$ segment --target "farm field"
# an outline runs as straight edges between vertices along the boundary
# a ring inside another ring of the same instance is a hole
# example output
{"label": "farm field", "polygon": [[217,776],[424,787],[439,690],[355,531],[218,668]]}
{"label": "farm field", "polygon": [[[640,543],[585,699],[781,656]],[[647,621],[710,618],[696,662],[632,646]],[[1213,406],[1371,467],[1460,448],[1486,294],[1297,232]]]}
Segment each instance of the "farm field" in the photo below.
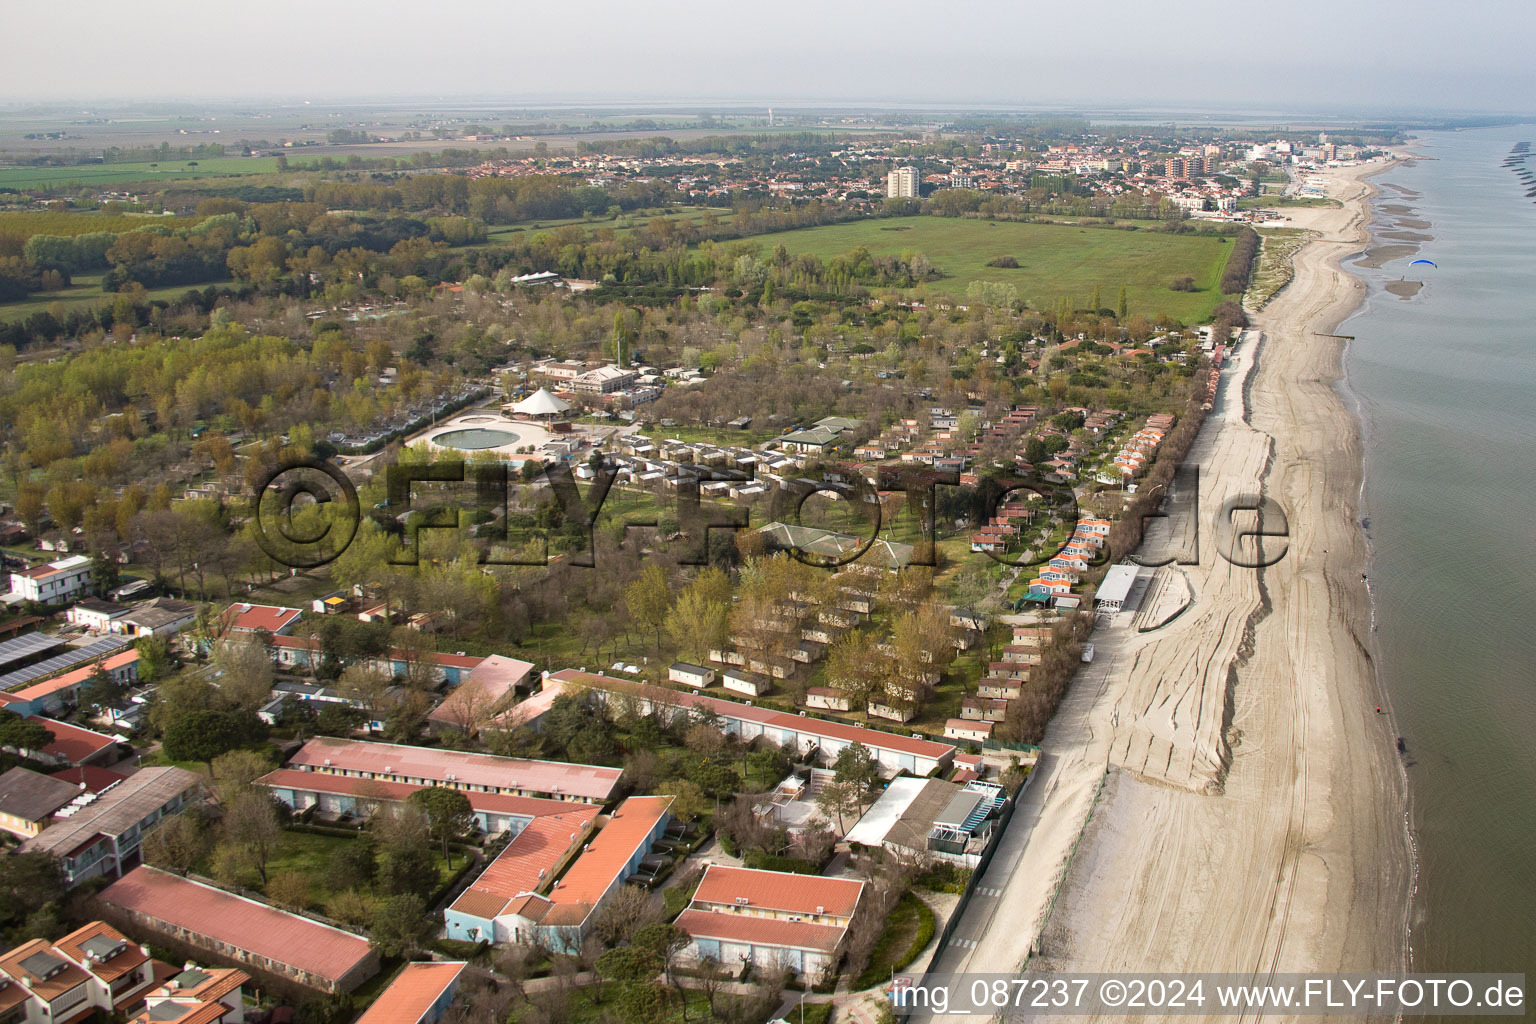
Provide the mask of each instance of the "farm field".
{"label": "farm field", "polygon": [[[1042,224],[921,216],[858,221],[755,236],[752,240],[768,253],[781,244],[792,254],[808,253],[826,259],[863,246],[875,255],[893,255],[908,251],[925,254],[945,276],[926,285],[928,291],[963,299],[972,281],[995,281],[1015,285],[1020,298],[1035,308],[1053,308],[1065,296],[1079,308],[1088,305],[1097,286],[1103,307],[1115,306],[1120,286],[1126,287],[1129,314],[1153,317],[1164,313],[1187,324],[1205,321],[1223,298],[1218,287],[1232,243],[1215,237]],[[1187,275],[1194,278],[1195,292],[1175,292],[1168,287],[1172,279]],[[988,260],[1008,255],[1018,260],[1019,268],[987,267]]]}
{"label": "farm field", "polygon": [[277,171],[277,157],[220,157],[196,161],[172,160],[149,163],[97,163],[58,167],[0,166],[0,188],[24,189],[75,184],[103,185],[133,182],[153,182],[176,179],[269,173]]}

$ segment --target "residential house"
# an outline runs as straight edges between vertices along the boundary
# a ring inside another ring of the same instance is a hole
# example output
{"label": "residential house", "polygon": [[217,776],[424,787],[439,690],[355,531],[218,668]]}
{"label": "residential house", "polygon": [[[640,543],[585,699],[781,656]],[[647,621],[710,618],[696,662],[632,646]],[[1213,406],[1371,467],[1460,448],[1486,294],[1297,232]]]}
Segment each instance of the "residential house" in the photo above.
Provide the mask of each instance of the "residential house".
{"label": "residential house", "polygon": [[79,808],[70,817],[56,821],[23,845],[23,850],[43,850],[60,859],[67,884],[72,886],[95,876],[113,876],[139,862],[142,838],[165,818],[202,798],[201,778],[195,773],[173,766],[145,767],[101,794],[98,799]]}
{"label": "residential house", "polygon": [[41,939],[28,940],[0,957],[0,1020],[22,1024],[66,1024],[83,1021],[99,1013],[109,1017],[133,1004],[154,980],[149,952],[101,921],[82,926],[54,943]]}
{"label": "residential house", "polygon": [[114,621],[130,610],[127,606],[92,597],[88,597],[74,603],[66,612],[66,619],[70,624],[82,626],[94,632],[104,633],[110,630]]}
{"label": "residential house", "polygon": [[914,737],[896,735],[861,726],[797,715],[744,703],[567,669],[553,674],[551,678],[583,685],[602,699],[624,697],[635,698],[642,712],[673,716],[710,710],[724,731],[747,743],[760,737],[795,751],[797,757],[832,761],[843,748],[857,742],[869,750],[885,774],[892,775],[902,771],[925,775],[937,768],[947,768],[956,749],[951,745]]}
{"label": "residential house", "polygon": [[245,972],[232,968],[204,968],[188,963],[184,968],[144,995],[145,1010],[131,1020],[129,1024],[243,1024],[245,1017],[245,987],[252,979]]}
{"label": "residential house", "polygon": [[468,963],[461,961],[408,963],[353,1024],[439,1024],[456,995],[461,975]]}
{"label": "residential house", "polygon": [[0,828],[25,840],[38,835],[58,811],[75,801],[82,794],[82,787],[17,765],[0,775]]}
{"label": "residential house", "polygon": [[63,604],[94,593],[94,571],[91,559],[83,554],[11,573],[11,590],[22,599],[49,605]]}
{"label": "residential house", "polygon": [[136,925],[248,966],[330,993],[348,993],[379,972],[378,958],[365,937],[222,890],[210,885],[147,866],[139,866],[100,893],[100,904]]}
{"label": "residential house", "polygon": [[715,865],[708,866],[689,904],[675,922],[692,940],[682,955],[695,961],[711,960],[734,972],[748,963],[764,970],[780,966],[817,982],[829,976],[835,968],[866,885],[865,881]]}

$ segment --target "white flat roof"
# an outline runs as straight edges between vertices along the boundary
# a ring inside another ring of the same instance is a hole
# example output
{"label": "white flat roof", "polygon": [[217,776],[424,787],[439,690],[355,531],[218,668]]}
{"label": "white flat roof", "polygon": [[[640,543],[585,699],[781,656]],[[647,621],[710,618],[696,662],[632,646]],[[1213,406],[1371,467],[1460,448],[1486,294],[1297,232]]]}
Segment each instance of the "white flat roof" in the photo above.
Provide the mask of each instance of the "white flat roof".
{"label": "white flat roof", "polygon": [[1095,593],[1095,599],[1099,602],[1108,602],[1123,603],[1127,597],[1136,580],[1139,569],[1137,565],[1113,565],[1107,572],[1102,582]]}
{"label": "white flat roof", "polygon": [[872,847],[881,845],[886,835],[915,800],[929,780],[924,778],[902,776],[892,780],[884,792],[846,835],[846,841]]}

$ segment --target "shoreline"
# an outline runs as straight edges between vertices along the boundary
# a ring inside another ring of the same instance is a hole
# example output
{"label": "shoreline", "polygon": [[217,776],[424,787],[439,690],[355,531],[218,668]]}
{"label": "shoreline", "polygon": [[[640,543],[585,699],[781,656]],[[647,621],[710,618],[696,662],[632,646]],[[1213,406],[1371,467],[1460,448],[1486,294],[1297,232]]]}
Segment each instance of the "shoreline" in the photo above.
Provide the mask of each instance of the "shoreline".
{"label": "shoreline", "polygon": [[[1256,596],[1240,587],[1218,587],[1214,602],[1244,615],[1243,638],[1228,681],[1230,791],[1244,789],[1245,748],[1290,741],[1291,771],[1270,771],[1256,794],[1262,802],[1290,793],[1289,815],[1246,814],[1178,807],[1180,800],[1143,783],[1172,783],[1122,757],[1105,790],[1110,796],[1089,824],[1045,936],[1043,966],[1058,969],[1230,969],[1262,976],[1281,970],[1395,970],[1407,965],[1416,856],[1410,839],[1406,774],[1394,750],[1390,713],[1363,712],[1365,703],[1389,708],[1370,629],[1373,611],[1366,575],[1369,549],[1359,510],[1364,488],[1364,414],[1345,401],[1345,348],[1325,338],[1360,309],[1369,292],[1364,280],[1340,265],[1371,242],[1371,199],[1381,191],[1367,180],[1399,166],[1394,162],[1334,175],[1332,188],[1347,195],[1343,217],[1316,217],[1323,231],[1294,254],[1295,277],[1253,321],[1266,338],[1228,387],[1242,389],[1236,417],[1221,420],[1217,437],[1253,430],[1262,435],[1266,463],[1256,476],[1262,492],[1279,500],[1291,518],[1292,553],[1259,576]],[[1136,847],[1178,825],[1204,826],[1205,836],[1179,844],[1155,871],[1138,865]],[[1251,879],[1213,878],[1196,863],[1222,850],[1258,855],[1244,865]],[[1146,961],[1129,956],[1134,946],[1153,952],[1145,936],[1114,937],[1103,927],[1110,921],[1161,930],[1163,952]],[[1221,945],[1200,934],[1213,917],[1245,908],[1260,915],[1251,927],[1219,930]],[[1284,700],[1288,688],[1294,703],[1283,716],[1254,714],[1248,705]],[[1241,827],[1268,828],[1271,840],[1247,843],[1227,833]],[[1211,469],[1242,469],[1214,439]],[[1185,642],[1218,648],[1208,633],[1198,633]],[[1159,685],[1153,695],[1167,700],[1169,687]]]}
{"label": "shoreline", "polygon": [[1256,491],[1277,499],[1290,521],[1287,555],[1262,571],[1234,567],[1203,538],[1198,563],[1177,567],[1195,596],[1181,616],[1148,634],[1122,625],[1095,632],[1096,660],[1077,677],[1043,741],[1040,762],[983,883],[990,895],[967,912],[966,940],[948,948],[933,971],[1208,971],[1266,977],[1282,970],[1398,971],[1406,964],[1413,855],[1407,830],[1405,777],[1376,672],[1365,571],[1367,550],[1358,507],[1363,485],[1363,419],[1346,406],[1342,390],[1344,346],[1328,336],[1361,306],[1368,287],[1339,265],[1367,242],[1373,186],[1363,180],[1398,166],[1394,161],[1331,171],[1329,191],[1343,207],[1308,209],[1297,225],[1319,232],[1295,253],[1293,280],[1251,319],[1264,341],[1240,347],[1223,373],[1220,393],[1186,461],[1200,468],[1201,533],[1227,497]]}
{"label": "shoreline", "polygon": [[[1345,342],[1340,351],[1338,377],[1333,386],[1355,421],[1361,449],[1359,484],[1355,499],[1360,515],[1360,535],[1364,550],[1364,569],[1375,576],[1375,547],[1366,524],[1372,517],[1367,497],[1368,469],[1365,453],[1368,449],[1372,426],[1363,397],[1354,387],[1348,370],[1352,342]],[[1418,899],[1420,856],[1414,825],[1413,790],[1404,758],[1397,758],[1403,831],[1408,854],[1408,874],[1403,927],[1403,970],[1411,972],[1414,968],[1413,932],[1416,921],[1423,910]],[[1377,633],[1377,602],[1374,588],[1368,583],[1365,589],[1369,631],[1367,636],[1373,667],[1370,679],[1393,735],[1400,734],[1390,689],[1375,666],[1380,664],[1381,643]],[[1362,226],[1368,243],[1374,243],[1375,201],[1384,191],[1370,180],[1422,157],[1410,150],[1396,152],[1396,158],[1376,173],[1361,178],[1368,190],[1362,201],[1364,216]],[[1371,295],[1364,275],[1345,271],[1362,284],[1362,299],[1329,330],[1336,331],[1345,323],[1366,312]],[[1399,299],[1404,297],[1387,283],[1383,289]],[[1433,226],[1430,222],[1421,221],[1427,231]]]}

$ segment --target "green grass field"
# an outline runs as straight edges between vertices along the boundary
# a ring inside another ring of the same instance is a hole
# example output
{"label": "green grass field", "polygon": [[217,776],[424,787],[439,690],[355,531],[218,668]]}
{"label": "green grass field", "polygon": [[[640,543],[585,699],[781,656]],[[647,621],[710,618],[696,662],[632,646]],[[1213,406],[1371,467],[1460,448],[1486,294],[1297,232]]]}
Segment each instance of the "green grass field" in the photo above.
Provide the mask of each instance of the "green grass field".
{"label": "green grass field", "polygon": [[223,157],[192,161],[178,159],[152,163],[119,163],[87,164],[64,167],[0,167],[0,188],[20,189],[62,187],[74,184],[102,185],[133,182],[152,182],[176,179],[269,173],[277,170],[277,157]]}
{"label": "green grass field", "polygon": [[[1062,297],[1070,297],[1078,308],[1087,307],[1097,286],[1103,307],[1115,306],[1120,286],[1126,287],[1129,313],[1155,316],[1163,312],[1187,324],[1206,320],[1222,298],[1218,286],[1232,243],[1213,237],[1043,224],[932,217],[864,220],[753,237],[766,253],[782,243],[791,254],[810,253],[826,259],[863,246],[879,256],[911,251],[927,255],[945,275],[927,290],[963,299],[970,284],[977,280],[1005,282],[1016,286],[1019,296],[1035,308],[1054,308]],[[1167,287],[1174,277],[1193,276],[1197,291],[1176,292]],[[988,260],[1007,255],[1020,262],[1017,269],[987,267]]]}
{"label": "green grass field", "polygon": [[724,208],[706,208],[687,207],[664,212],[637,211],[624,214],[615,219],[602,216],[539,220],[490,227],[487,232],[487,245],[516,238],[528,237],[539,232],[573,225],[592,230],[611,228],[620,236],[635,228],[645,226],[655,219],[700,223],[709,212],[722,219],[729,217],[732,211]]}
{"label": "green grass field", "polygon": [[[0,321],[10,321],[24,318],[34,313],[49,311],[53,303],[58,303],[66,313],[73,310],[94,307],[111,301],[113,295],[102,290],[101,283],[104,273],[75,275],[69,287],[58,291],[37,293],[15,302],[0,304]],[[197,285],[176,285],[146,290],[145,294],[148,300],[175,300],[189,290],[229,284],[233,279],[225,278],[218,281],[201,283]]]}

